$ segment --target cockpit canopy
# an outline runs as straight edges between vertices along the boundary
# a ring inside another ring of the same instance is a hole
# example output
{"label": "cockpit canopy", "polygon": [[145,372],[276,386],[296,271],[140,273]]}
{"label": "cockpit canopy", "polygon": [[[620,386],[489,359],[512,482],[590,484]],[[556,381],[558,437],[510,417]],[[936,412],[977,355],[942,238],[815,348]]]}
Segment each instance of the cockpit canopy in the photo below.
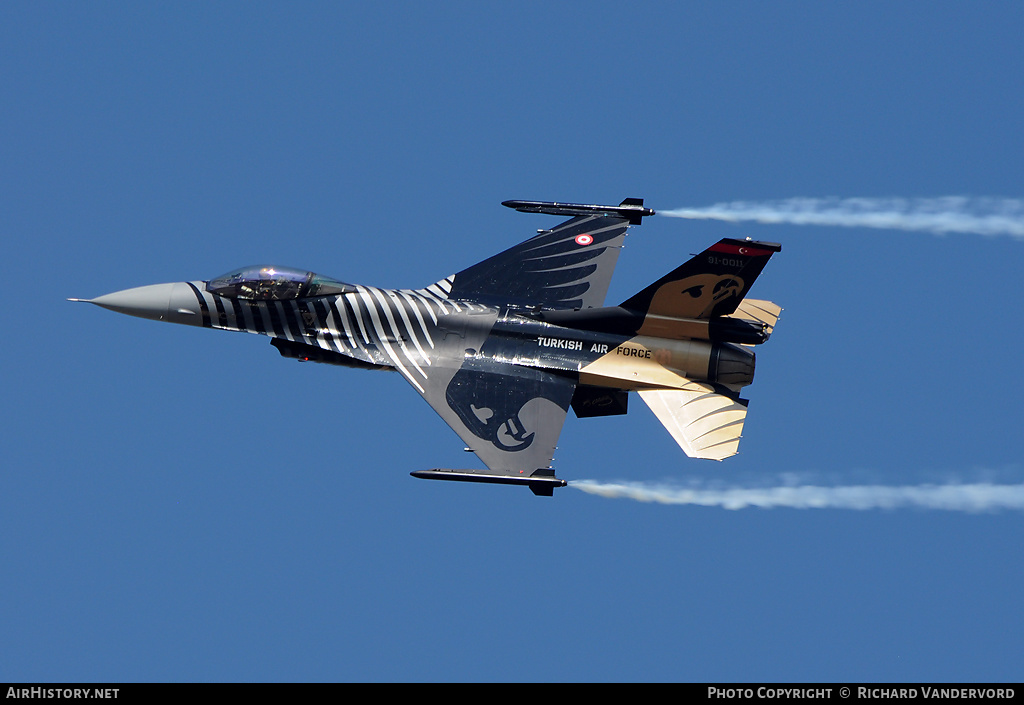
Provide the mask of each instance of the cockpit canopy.
{"label": "cockpit canopy", "polygon": [[256,265],[232,271],[209,281],[206,290],[221,296],[234,299],[259,300],[288,300],[340,294],[355,290],[351,285],[307,271],[285,267]]}

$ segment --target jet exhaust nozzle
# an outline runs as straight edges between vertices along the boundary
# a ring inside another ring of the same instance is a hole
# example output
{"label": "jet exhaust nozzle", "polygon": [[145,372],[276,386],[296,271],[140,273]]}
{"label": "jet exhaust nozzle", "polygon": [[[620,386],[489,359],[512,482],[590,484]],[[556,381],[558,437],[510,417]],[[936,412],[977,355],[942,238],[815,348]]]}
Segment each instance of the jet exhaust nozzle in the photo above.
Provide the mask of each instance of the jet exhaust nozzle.
{"label": "jet exhaust nozzle", "polygon": [[709,380],[731,387],[743,387],[753,383],[755,368],[755,356],[752,351],[729,343],[715,343],[712,347],[712,352],[709,367]]}

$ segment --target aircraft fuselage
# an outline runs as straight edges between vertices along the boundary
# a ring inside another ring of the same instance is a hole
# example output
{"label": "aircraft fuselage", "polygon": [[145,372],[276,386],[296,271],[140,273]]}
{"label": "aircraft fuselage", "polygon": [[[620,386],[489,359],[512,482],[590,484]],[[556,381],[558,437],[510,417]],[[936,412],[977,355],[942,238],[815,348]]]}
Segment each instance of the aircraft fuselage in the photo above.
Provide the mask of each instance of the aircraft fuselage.
{"label": "aircraft fuselage", "polygon": [[87,300],[120,313],[168,322],[269,336],[281,355],[302,361],[398,371],[486,465],[488,470],[431,470],[417,477],[527,485],[539,495],[565,483],[555,478],[551,460],[569,407],[581,418],[626,413],[628,393],[636,391],[690,457],[721,460],[736,453],[748,406],[738,392],[753,381],[755,359],[750,347],[767,341],[781,310],[774,302],[745,299],[751,285],[780,244],[728,238],[720,240],[617,306],[603,306],[609,280],[628,228],[653,212],[638,199],[625,199],[618,207],[514,200],[505,204],[518,210],[573,216],[570,220],[422,289],[390,289],[350,284],[305,270],[274,266],[243,267],[210,280],[143,286]]}

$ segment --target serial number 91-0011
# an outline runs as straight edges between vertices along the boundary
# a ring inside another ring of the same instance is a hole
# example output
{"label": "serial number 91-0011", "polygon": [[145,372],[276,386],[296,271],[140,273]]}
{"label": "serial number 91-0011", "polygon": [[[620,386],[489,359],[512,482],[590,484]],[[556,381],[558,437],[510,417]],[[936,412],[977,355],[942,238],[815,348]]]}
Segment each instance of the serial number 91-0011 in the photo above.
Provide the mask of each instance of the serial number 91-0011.
{"label": "serial number 91-0011", "polygon": [[734,258],[710,255],[707,259],[710,264],[721,266],[736,268],[741,268],[746,264],[746,260]]}

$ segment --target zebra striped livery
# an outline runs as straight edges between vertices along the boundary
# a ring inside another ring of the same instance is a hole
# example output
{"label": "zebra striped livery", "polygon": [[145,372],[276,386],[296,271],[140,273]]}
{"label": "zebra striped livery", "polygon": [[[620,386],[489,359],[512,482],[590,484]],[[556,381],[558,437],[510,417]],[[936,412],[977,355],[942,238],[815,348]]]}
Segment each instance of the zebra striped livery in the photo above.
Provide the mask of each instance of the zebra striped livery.
{"label": "zebra striped livery", "polygon": [[551,467],[555,446],[570,405],[580,418],[627,413],[628,391],[638,391],[688,455],[719,460],[736,452],[747,410],[739,390],[753,381],[754,356],[749,347],[767,341],[782,309],[768,301],[743,301],[751,285],[780,245],[724,239],[615,308],[602,306],[628,227],[653,213],[638,199],[627,199],[619,207],[514,201],[505,204],[527,211],[575,216],[505,251],[421,289],[391,289],[349,284],[307,271],[275,266],[247,267],[210,280],[143,286],[87,300],[110,310],[151,319],[269,336],[283,356],[309,361],[399,371],[489,469],[414,471],[415,477],[527,485],[537,494],[550,495],[554,487],[564,486]]}
{"label": "zebra striped livery", "polygon": [[366,362],[398,369],[422,394],[427,368],[431,365],[439,321],[449,315],[484,309],[481,305],[447,299],[454,275],[423,289],[392,290],[368,286],[356,286],[354,292],[334,296],[286,300],[248,300],[223,297],[207,290],[207,282],[195,281],[189,283],[201,313],[201,324],[205,327],[262,334],[334,352]]}

